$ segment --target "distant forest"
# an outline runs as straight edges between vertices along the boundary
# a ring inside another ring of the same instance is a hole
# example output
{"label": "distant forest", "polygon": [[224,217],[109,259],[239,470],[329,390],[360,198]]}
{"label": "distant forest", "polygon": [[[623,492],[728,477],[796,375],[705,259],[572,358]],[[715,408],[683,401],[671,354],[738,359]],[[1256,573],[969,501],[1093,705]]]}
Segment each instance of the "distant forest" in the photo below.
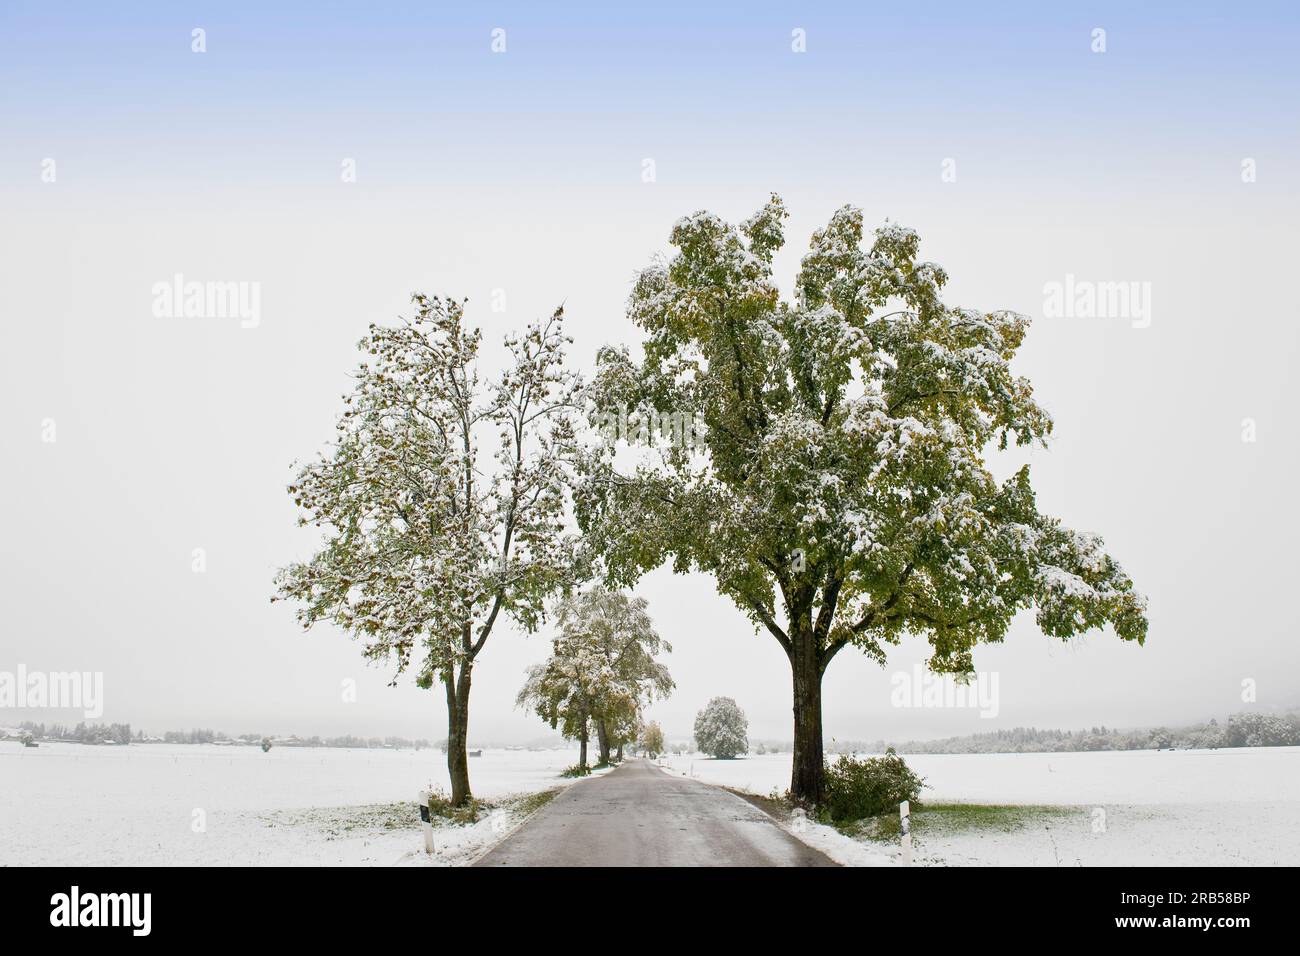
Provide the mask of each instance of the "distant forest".
{"label": "distant forest", "polygon": [[883,752],[889,745],[900,753],[930,754],[1029,753],[1180,749],[1210,749],[1235,747],[1300,746],[1300,711],[1293,710],[1284,714],[1247,712],[1230,715],[1222,725],[1217,720],[1181,727],[1119,730],[1100,726],[1072,731],[1030,728],[1018,728],[944,739],[888,744],[884,741],[838,741],[828,748],[833,752]]}
{"label": "distant forest", "polygon": [[[1098,726],[1071,731],[1053,729],[1017,728],[942,739],[891,743],[881,739],[873,741],[831,739],[825,744],[828,753],[884,753],[889,746],[903,754],[1043,753],[1066,752],[1300,746],[1300,709],[1280,714],[1246,712],[1230,715],[1222,725],[1216,720],[1186,726],[1122,730]],[[16,736],[38,741],[58,741],[91,744],[217,744],[257,746],[266,743],[272,746],[380,749],[425,749],[445,746],[445,742],[397,737],[315,736],[305,738],[247,734],[235,737],[209,729],[170,731],[158,737],[132,730],[129,724],[78,724],[74,727],[23,722]],[[790,752],[791,742],[751,740],[750,754]],[[669,753],[692,753],[694,745],[686,741],[668,746]],[[560,741],[540,740],[531,743],[531,749],[558,745]]]}
{"label": "distant forest", "polygon": [[273,746],[388,749],[426,749],[432,746],[428,740],[397,737],[359,737],[348,735],[333,737],[314,736],[303,739],[295,735],[286,737],[258,734],[245,734],[233,737],[219,731],[200,729],[184,731],[169,731],[160,736],[151,736],[142,731],[133,732],[129,724],[78,724],[74,727],[58,724],[49,725],[25,722],[19,725],[20,735],[36,741],[57,741],[90,744],[215,744],[261,746],[264,742]]}

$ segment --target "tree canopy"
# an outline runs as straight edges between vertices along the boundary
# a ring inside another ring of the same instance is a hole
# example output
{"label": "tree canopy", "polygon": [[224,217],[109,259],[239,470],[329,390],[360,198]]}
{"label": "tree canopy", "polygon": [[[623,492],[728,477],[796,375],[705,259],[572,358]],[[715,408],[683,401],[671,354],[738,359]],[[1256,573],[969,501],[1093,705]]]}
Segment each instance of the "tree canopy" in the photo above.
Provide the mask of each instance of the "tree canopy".
{"label": "tree canopy", "polygon": [[310,560],[288,566],[277,576],[278,598],[297,601],[303,626],[329,620],[363,642],[365,657],[393,662],[399,675],[414,664],[419,685],[445,684],[449,717],[449,764],[455,803],[469,799],[465,746],[471,667],[503,612],[530,631],[540,623],[548,596],[571,580],[575,541],[566,525],[578,378],[566,369],[561,310],[506,341],[511,361],[495,382],[481,382],[478,369],[479,331],[465,326],[462,302],[415,295],[415,315],[390,328],[373,324],[358,347],[366,354],[338,422],[334,444],[301,470],[289,490],[302,512],[299,523],[320,529],[324,543]]}
{"label": "tree canopy", "polygon": [[[640,272],[627,311],[645,335],[640,361],[624,348],[603,348],[589,396],[596,409],[640,405],[691,412],[703,423],[695,448],[664,441],[629,470],[607,446],[588,462],[578,502],[581,524],[612,581],[627,583],[669,561],[676,570],[709,572],[722,592],[784,649],[794,668],[796,703],[795,794],[816,796],[821,784],[820,676],[836,654],[850,644],[883,663],[886,648],[908,634],[922,635],[931,645],[930,668],[942,672],[970,673],[975,646],[1002,640],[1016,612],[1034,607],[1042,632],[1063,639],[1109,623],[1122,640],[1145,640],[1145,603],[1097,535],[1074,532],[1037,508],[1027,466],[999,482],[985,464],[988,450],[1046,441],[1053,423],[1010,364],[1028,329],[1027,317],[1007,311],[984,312],[944,304],[945,270],[918,257],[919,239],[911,229],[887,223],[864,242],[862,213],[846,205],[814,234],[797,276],[793,302],[782,299],[772,276],[773,255],[784,243],[785,208],[777,196],[737,227],[706,211],[682,218],[672,230],[673,256]],[[816,724],[800,728],[798,715],[815,707]]]}
{"label": "tree canopy", "polygon": [[729,759],[748,752],[748,722],[745,714],[733,698],[720,696],[712,699],[697,715],[694,726],[694,739],[700,751],[717,758]]}
{"label": "tree canopy", "polygon": [[570,595],[559,602],[554,613],[557,632],[549,660],[530,669],[528,678],[517,699],[519,705],[531,708],[565,735],[584,744],[579,766],[585,765],[585,745],[592,725],[596,727],[600,742],[602,763],[609,760],[609,748],[636,739],[644,708],[655,699],[667,696],[675,687],[666,667],[655,659],[657,654],[672,650],[654,629],[645,599],[596,585],[586,591]]}

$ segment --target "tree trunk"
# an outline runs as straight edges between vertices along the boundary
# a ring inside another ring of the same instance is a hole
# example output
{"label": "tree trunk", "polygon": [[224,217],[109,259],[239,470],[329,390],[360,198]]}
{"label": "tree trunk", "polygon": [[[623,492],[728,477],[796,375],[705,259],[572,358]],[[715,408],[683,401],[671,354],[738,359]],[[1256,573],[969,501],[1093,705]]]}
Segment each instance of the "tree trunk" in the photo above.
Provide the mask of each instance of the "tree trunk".
{"label": "tree trunk", "polygon": [[582,770],[586,770],[587,766],[588,733],[585,728],[580,735],[580,757],[578,767]]}
{"label": "tree trunk", "polygon": [[620,762],[624,759],[623,744],[621,741],[616,748],[616,760]]}
{"label": "tree trunk", "polygon": [[467,804],[472,797],[470,786],[467,755],[468,710],[472,663],[467,661],[461,665],[458,681],[449,677],[444,681],[446,689],[448,714],[447,763],[451,787],[451,805],[458,807]]}
{"label": "tree trunk", "polygon": [[602,766],[610,763],[610,741],[607,726],[605,721],[602,719],[596,722],[597,733],[599,749],[599,762]]}
{"label": "tree trunk", "polygon": [[793,800],[813,807],[821,803],[823,795],[824,767],[821,696],[821,669],[818,645],[811,632],[793,634],[789,656],[792,667],[794,732],[792,774],[790,792]]}

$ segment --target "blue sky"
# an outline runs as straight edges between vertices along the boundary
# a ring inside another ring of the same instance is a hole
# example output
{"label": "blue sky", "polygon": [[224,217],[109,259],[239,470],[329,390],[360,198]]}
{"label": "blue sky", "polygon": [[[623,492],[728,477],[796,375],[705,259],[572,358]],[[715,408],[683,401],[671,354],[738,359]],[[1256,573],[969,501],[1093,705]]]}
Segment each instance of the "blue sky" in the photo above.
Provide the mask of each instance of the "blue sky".
{"label": "blue sky", "polygon": [[[288,168],[309,150],[347,145],[373,158],[370,175],[402,183],[412,176],[459,179],[467,172],[511,182],[614,182],[621,176],[620,153],[657,151],[681,179],[765,182],[810,163],[825,173],[860,168],[892,173],[940,147],[971,152],[1009,176],[1112,158],[1138,177],[1145,161],[1190,174],[1224,135],[1250,136],[1262,151],[1294,144],[1294,130],[1273,120],[1297,101],[1296,12],[1293,5],[1005,4],[995,10],[944,2],[909,11],[868,4],[657,5],[618,9],[596,4],[549,11],[536,4],[476,6],[397,4],[135,4],[122,11],[96,4],[9,4],[1,14],[0,65],[10,135],[58,146],[94,146],[97,156],[132,163],[130,172],[107,162],[96,175],[149,177],[237,165],[254,142],[267,178],[296,178]],[[207,54],[190,53],[190,29],[207,30]],[[506,29],[507,53],[491,55],[490,33]],[[794,28],[807,30],[807,54],[790,52]],[[1107,30],[1105,54],[1090,51],[1093,28]]]}

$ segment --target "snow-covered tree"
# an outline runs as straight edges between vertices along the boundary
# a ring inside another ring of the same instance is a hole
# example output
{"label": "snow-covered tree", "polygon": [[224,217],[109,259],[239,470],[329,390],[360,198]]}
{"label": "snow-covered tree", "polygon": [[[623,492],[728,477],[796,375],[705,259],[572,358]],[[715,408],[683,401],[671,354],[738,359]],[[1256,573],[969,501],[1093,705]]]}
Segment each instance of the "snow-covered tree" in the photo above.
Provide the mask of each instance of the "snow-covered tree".
{"label": "snow-covered tree", "polygon": [[746,716],[734,699],[727,697],[715,697],[697,715],[694,726],[694,739],[700,751],[716,758],[729,759],[748,752],[748,724]]}
{"label": "snow-covered tree", "polygon": [[588,749],[592,716],[604,666],[593,646],[586,642],[572,639],[562,634],[554,638],[552,654],[545,662],[529,669],[527,679],[517,695],[517,705],[534,711],[567,739],[578,740],[580,747],[578,769],[585,772],[588,767]]}
{"label": "snow-covered tree", "polygon": [[1293,726],[1276,714],[1262,713],[1244,713],[1232,715],[1228,719],[1223,734],[1224,745],[1231,747],[1290,746],[1300,741]]}
{"label": "snow-covered tree", "polygon": [[664,740],[662,729],[657,722],[651,721],[642,731],[639,741],[640,749],[647,752],[652,758],[665,751]]}
{"label": "snow-covered tree", "polygon": [[566,343],[560,310],[507,341],[511,361],[498,379],[484,383],[478,373],[479,331],[465,327],[462,302],[415,295],[415,316],[391,328],[372,325],[359,347],[368,355],[358,369],[331,447],[303,469],[289,489],[303,513],[299,523],[320,528],[325,542],[311,560],[286,567],[277,578],[278,598],[300,601],[299,620],[307,627],[318,621],[330,621],[362,641],[367,659],[394,661],[398,675],[414,664],[420,687],[443,683],[448,717],[447,759],[454,806],[471,799],[466,748],[472,668],[502,612],[530,631],[541,622],[547,597],[569,582],[575,545],[565,526],[577,378],[563,367]]}
{"label": "snow-covered tree", "polygon": [[658,697],[666,697],[675,686],[665,666],[655,660],[655,654],[672,649],[655,631],[645,601],[598,585],[559,601],[556,610],[557,633],[549,660],[530,669],[528,679],[518,695],[518,705],[534,709],[543,719],[580,744],[580,768],[587,766],[587,748],[592,727],[596,729],[602,764],[610,762],[610,749],[636,739],[644,707]]}
{"label": "snow-covered tree", "polygon": [[976,644],[1001,641],[1017,611],[1035,606],[1041,630],[1062,639],[1110,624],[1121,639],[1143,642],[1146,634],[1145,603],[1097,535],[1076,533],[1037,509],[1027,467],[998,482],[985,465],[986,450],[1046,441],[1052,421],[1009,365],[1029,326],[1024,315],[952,307],[941,301],[946,271],[917,257],[919,241],[913,230],[886,224],[865,244],[861,211],[845,206],[814,236],[797,277],[795,301],[783,301],[772,278],[773,255],[783,244],[784,205],[776,198],[737,228],[704,211],[679,220],[671,234],[676,253],[639,274],[627,313],[645,332],[643,361],[634,361],[626,349],[603,348],[589,400],[598,410],[646,404],[699,416],[696,447],[663,441],[632,468],[609,448],[593,456],[579,500],[579,517],[613,584],[625,585],[669,560],[677,572],[708,571],[721,591],[780,644],[792,667],[794,709],[793,796],[819,803],[824,775],[821,678],[837,653],[853,645],[878,661],[906,634],[923,635],[931,645],[930,667],[937,672],[969,673]]}
{"label": "snow-covered tree", "polygon": [[601,763],[609,763],[611,748],[617,747],[620,754],[624,745],[634,742],[642,730],[642,714],[647,704],[670,695],[676,686],[666,667],[655,659],[659,653],[672,653],[671,645],[662,639],[653,626],[645,599],[596,585],[575,598],[573,626],[586,628],[609,667],[609,687],[614,690],[599,701],[593,720],[599,746]]}

